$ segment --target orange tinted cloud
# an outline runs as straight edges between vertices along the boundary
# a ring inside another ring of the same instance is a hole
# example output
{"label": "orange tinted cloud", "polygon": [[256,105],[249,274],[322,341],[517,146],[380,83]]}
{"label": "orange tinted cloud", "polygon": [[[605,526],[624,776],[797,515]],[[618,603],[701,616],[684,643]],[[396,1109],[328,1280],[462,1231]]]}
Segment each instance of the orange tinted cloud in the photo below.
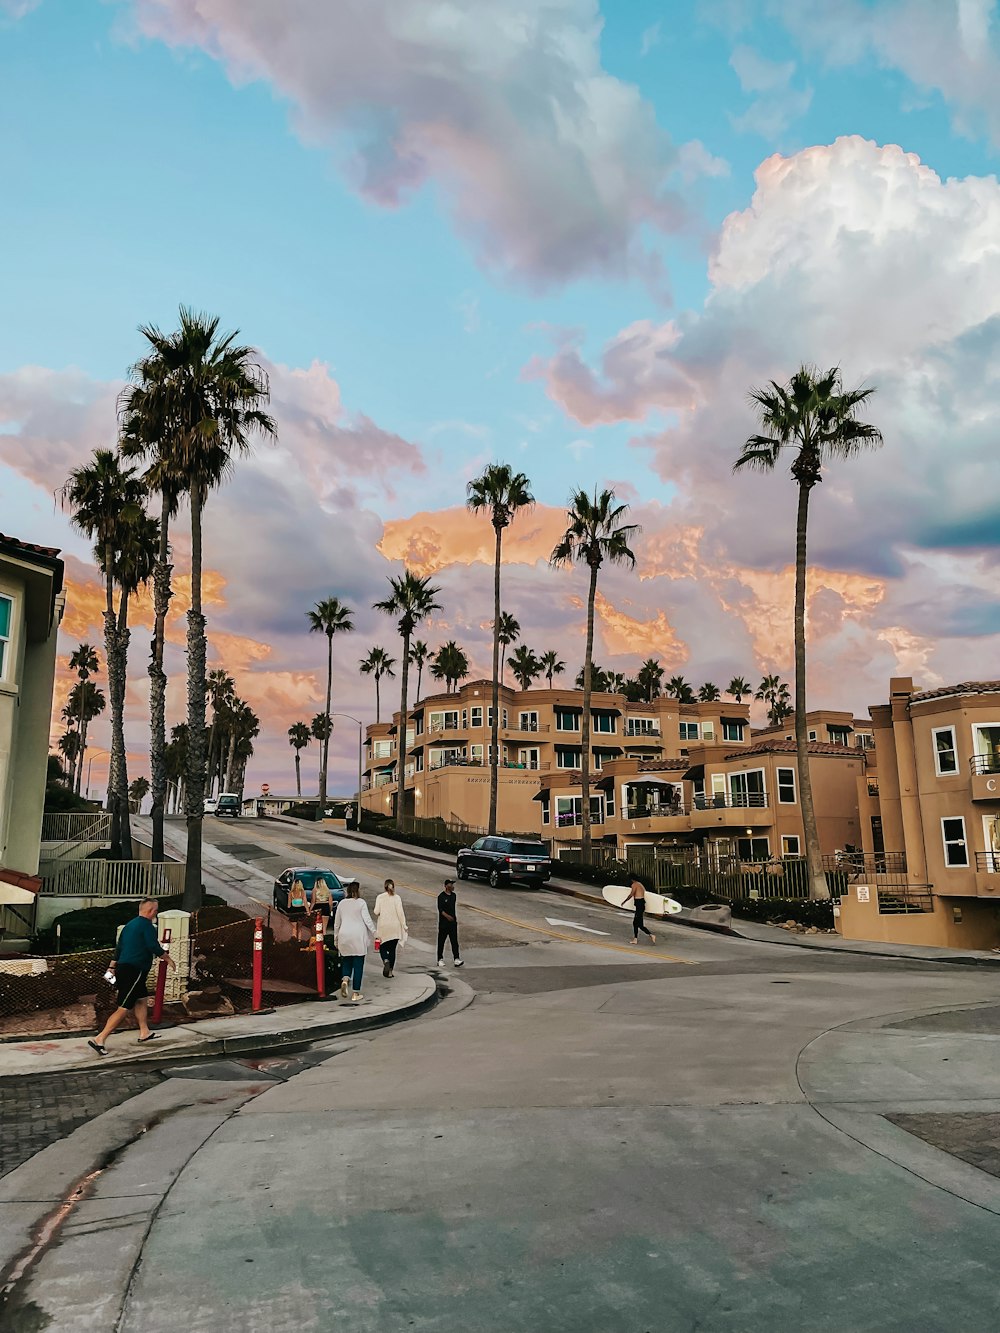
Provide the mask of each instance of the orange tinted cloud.
{"label": "orange tinted cloud", "polygon": [[[89,638],[99,645],[103,640],[106,597],[103,583],[95,571],[71,557],[67,562],[67,603],[62,625],[63,632],[82,641]],[[173,591],[168,618],[168,638],[176,642],[183,638],[183,631],[179,636],[175,631],[190,607],[191,579],[189,574],[175,574],[172,581]],[[154,621],[152,587],[144,587],[129,599],[129,623],[131,627],[142,626],[152,629]],[[219,571],[205,570],[202,577],[202,602],[205,609],[226,607],[226,579]]]}
{"label": "orange tinted cloud", "polygon": [[[487,516],[461,508],[452,508],[432,513],[420,512],[407,519],[393,520],[385,524],[383,538],[377,547],[387,559],[400,560],[422,577],[437,572],[451,565],[479,563],[492,565],[495,553],[494,532]],[[550,506],[538,505],[518,514],[503,535],[503,563],[534,564],[548,559],[566,527],[566,510]]]}
{"label": "orange tinted cloud", "polygon": [[657,657],[665,667],[672,669],[685,663],[689,657],[688,646],[681,641],[662,610],[649,620],[640,620],[613,606],[599,591],[595,600],[595,610],[600,621],[601,633],[607,653],[614,655],[631,653],[646,657]]}

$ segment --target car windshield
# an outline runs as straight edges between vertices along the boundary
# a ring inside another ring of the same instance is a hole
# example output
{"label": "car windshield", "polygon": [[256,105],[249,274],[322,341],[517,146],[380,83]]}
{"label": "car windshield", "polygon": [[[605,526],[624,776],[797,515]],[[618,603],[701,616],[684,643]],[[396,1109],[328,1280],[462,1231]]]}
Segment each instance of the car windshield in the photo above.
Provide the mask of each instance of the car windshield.
{"label": "car windshield", "polygon": [[217,803],[219,807],[231,808],[237,806],[239,803],[238,797],[234,796],[222,796],[218,798]]}
{"label": "car windshield", "polygon": [[311,891],[318,879],[323,879],[331,889],[340,889],[342,885],[336,875],[332,871],[301,870],[297,875],[307,890]]}
{"label": "car windshield", "polygon": [[547,857],[547,852],[543,844],[524,842],[512,842],[510,846],[511,853],[515,855],[542,858]]}

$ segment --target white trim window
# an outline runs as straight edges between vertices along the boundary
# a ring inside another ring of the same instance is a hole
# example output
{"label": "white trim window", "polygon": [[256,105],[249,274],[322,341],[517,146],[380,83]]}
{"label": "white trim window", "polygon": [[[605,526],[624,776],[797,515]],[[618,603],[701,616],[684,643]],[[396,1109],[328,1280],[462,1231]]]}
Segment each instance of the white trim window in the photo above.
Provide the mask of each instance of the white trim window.
{"label": "white trim window", "polygon": [[539,729],[538,711],[523,711],[519,713],[518,730],[537,732]]}
{"label": "white trim window", "polygon": [[557,707],[555,711],[555,730],[560,731],[579,732],[581,728],[581,712],[574,709],[565,709]]}
{"label": "white trim window", "polygon": [[722,729],[723,739],[727,741],[742,742],[744,738],[744,722],[733,719],[722,719]]}
{"label": "white trim window", "polygon": [[561,746],[556,746],[556,766],[560,769],[579,769],[582,765],[582,751],[578,748],[572,748]]}
{"label": "white trim window", "polygon": [[382,759],[390,757],[392,753],[393,744],[391,740],[385,739],[379,739],[374,742],[373,749],[375,759]]}
{"label": "white trim window", "polygon": [[591,712],[591,729],[594,734],[616,734],[616,716],[608,711]]}
{"label": "white trim window", "polygon": [[472,706],[470,712],[470,725],[474,728],[481,728],[483,725],[483,706]]}
{"label": "white trim window", "polygon": [[699,724],[695,722],[680,721],[679,726],[679,736],[681,741],[697,741],[699,738]]}
{"label": "white trim window", "polygon": [[776,771],[777,793],[778,803],[785,804],[796,804],[796,774],[794,768],[778,767]]}
{"label": "white trim window", "polygon": [[6,678],[9,659],[13,620],[13,600],[6,596],[0,596],[0,679]]}
{"label": "white trim window", "polygon": [[947,727],[933,728],[932,733],[936,775],[941,776],[954,775],[958,773],[958,762],[955,729],[952,725]]}
{"label": "white trim window", "polygon": [[793,857],[797,858],[801,855],[800,848],[800,840],[799,835],[782,835],[781,844],[783,857]]}
{"label": "white trim window", "polygon": [[969,859],[964,816],[954,816],[941,818],[942,838],[945,864],[950,868],[964,868],[969,866]]}

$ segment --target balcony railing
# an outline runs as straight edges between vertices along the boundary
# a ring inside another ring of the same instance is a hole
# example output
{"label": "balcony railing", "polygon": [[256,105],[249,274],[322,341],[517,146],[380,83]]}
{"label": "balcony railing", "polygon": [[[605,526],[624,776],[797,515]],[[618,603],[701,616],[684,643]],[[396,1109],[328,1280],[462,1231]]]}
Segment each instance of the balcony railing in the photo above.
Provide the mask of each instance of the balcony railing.
{"label": "balcony railing", "polygon": [[624,812],[624,817],[629,820],[646,819],[683,816],[689,814],[689,807],[682,803],[646,806],[627,806]]}
{"label": "balcony railing", "polygon": [[461,730],[468,729],[461,726],[459,720],[436,720],[431,720],[427,729],[432,733],[439,733],[444,731]]}
{"label": "balcony railing", "polygon": [[[447,767],[489,767],[486,759],[459,755],[442,757],[431,761],[427,766],[431,771]],[[529,761],[520,762],[509,760],[502,760],[498,766],[501,770],[521,770],[544,771],[551,768],[551,761]]]}
{"label": "balcony railing", "polygon": [[111,813],[95,811],[93,812],[45,813],[42,821],[41,838],[42,842],[87,842],[102,843],[110,840]]}
{"label": "balcony railing", "polygon": [[626,724],[624,731],[625,736],[633,739],[647,737],[658,739],[661,737],[661,731],[659,727],[634,727]]}
{"label": "balcony railing", "polygon": [[508,726],[502,729],[513,731],[527,732],[532,734],[547,733],[551,730],[550,724],[518,720],[520,721],[511,721]]}
{"label": "balcony railing", "polygon": [[982,872],[1000,874],[1000,851],[991,851],[987,852],[976,852],[976,870]]}
{"label": "balcony railing", "polygon": [[896,851],[869,853],[858,851],[843,851],[823,857],[824,868],[829,871],[839,871],[845,873],[850,881],[863,880],[880,876],[905,878],[907,868],[905,853]]}
{"label": "balcony railing", "polygon": [[[582,813],[574,813],[569,812],[555,815],[556,827],[569,827],[582,825]],[[604,815],[597,813],[593,813],[590,820],[591,825],[599,825],[604,823]]]}
{"label": "balcony railing", "polygon": [[769,803],[767,793],[759,792],[736,794],[711,793],[694,795],[694,809],[701,810],[739,808],[760,808],[767,807]]}
{"label": "balcony railing", "polygon": [[969,761],[971,773],[975,775],[984,775],[1000,773],[1000,753],[973,755]]}

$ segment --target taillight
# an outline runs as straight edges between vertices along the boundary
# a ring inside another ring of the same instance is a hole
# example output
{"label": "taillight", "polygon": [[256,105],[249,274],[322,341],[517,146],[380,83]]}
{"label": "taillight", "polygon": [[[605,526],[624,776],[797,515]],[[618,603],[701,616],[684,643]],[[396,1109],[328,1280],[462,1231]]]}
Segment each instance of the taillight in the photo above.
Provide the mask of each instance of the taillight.
{"label": "taillight", "polygon": [[508,856],[506,857],[505,858],[505,863],[509,865],[510,864],[511,864],[512,857]]}

